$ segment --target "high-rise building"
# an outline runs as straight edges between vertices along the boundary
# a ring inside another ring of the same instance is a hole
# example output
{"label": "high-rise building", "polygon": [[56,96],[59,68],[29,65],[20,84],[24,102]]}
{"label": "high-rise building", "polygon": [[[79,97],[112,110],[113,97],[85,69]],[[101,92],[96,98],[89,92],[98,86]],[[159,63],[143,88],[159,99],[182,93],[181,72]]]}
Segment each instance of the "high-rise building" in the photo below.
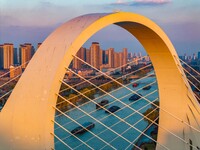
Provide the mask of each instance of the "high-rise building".
{"label": "high-rise building", "polygon": [[114,48],[109,48],[108,51],[108,66],[111,68],[115,67],[114,66]]}
{"label": "high-rise building", "polygon": [[[81,47],[77,53],[76,56],[85,61],[86,59],[86,49],[82,47]],[[83,62],[77,58],[74,58],[73,61],[73,68],[77,69],[81,69],[81,68],[84,63],[85,62]]]}
{"label": "high-rise building", "polygon": [[114,53],[114,68],[116,68],[120,66],[119,55],[119,53],[115,52]]}
{"label": "high-rise building", "polygon": [[30,60],[32,58],[35,52],[35,50],[31,43],[25,43],[24,46],[26,46],[28,50],[28,52],[29,50],[31,55],[30,56]]}
{"label": "high-rise building", "polygon": [[91,64],[91,56],[90,49],[86,49],[86,62],[90,64]]}
{"label": "high-rise building", "polygon": [[0,69],[3,69],[3,45],[0,45]]}
{"label": "high-rise building", "polygon": [[103,50],[101,48],[99,51],[99,65],[100,67],[103,63]]}
{"label": "high-rise building", "polygon": [[91,65],[98,69],[100,68],[99,61],[99,55],[100,47],[98,42],[93,42],[90,48],[91,55],[90,59],[91,57]]}
{"label": "high-rise building", "polygon": [[123,48],[123,65],[127,64],[127,56],[128,58],[127,52],[127,48]]}
{"label": "high-rise building", "polygon": [[133,55],[130,51],[130,53],[128,53],[128,59],[130,59],[134,56]]}
{"label": "high-rise building", "polygon": [[109,55],[109,51],[107,50],[105,51],[104,64],[108,64]]}
{"label": "high-rise building", "polygon": [[192,59],[192,60],[196,60],[197,58],[196,59],[196,54],[194,52]]}
{"label": "high-rise building", "polygon": [[22,70],[21,66],[10,66],[10,78],[13,78],[22,74]]}
{"label": "high-rise building", "polygon": [[37,46],[37,50],[41,45],[42,43],[38,43]]}
{"label": "high-rise building", "polygon": [[35,49],[32,45],[31,50],[31,59],[35,53]]}
{"label": "high-rise building", "polygon": [[187,55],[186,54],[185,52],[184,57],[183,61],[184,59],[184,61],[188,59]]}
{"label": "high-rise building", "polygon": [[19,61],[22,66],[23,69],[26,68],[26,67],[28,63],[31,59],[32,58],[33,48],[31,44],[29,43],[25,43],[24,45],[20,45],[19,52]]}
{"label": "high-rise building", "polygon": [[120,67],[123,66],[123,53],[121,51],[119,54],[119,65]]}
{"label": "high-rise building", "polygon": [[200,50],[198,53],[198,60],[200,60]]}
{"label": "high-rise building", "polygon": [[18,49],[16,48],[14,48],[14,62],[15,66],[17,64],[19,64],[18,57]]}
{"label": "high-rise building", "polygon": [[14,51],[13,44],[11,43],[5,43],[3,46],[3,69],[9,69],[12,64],[13,66]]}

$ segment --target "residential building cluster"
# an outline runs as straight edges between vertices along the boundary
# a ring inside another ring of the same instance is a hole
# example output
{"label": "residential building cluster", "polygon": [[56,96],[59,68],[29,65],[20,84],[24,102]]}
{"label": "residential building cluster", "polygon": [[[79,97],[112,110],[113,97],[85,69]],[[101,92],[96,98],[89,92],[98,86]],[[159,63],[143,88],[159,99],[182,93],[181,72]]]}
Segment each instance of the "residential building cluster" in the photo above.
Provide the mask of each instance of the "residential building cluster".
{"label": "residential building cluster", "polygon": [[[20,74],[26,67],[28,63],[31,59],[35,52],[35,48],[33,47],[31,43],[25,43],[20,45],[19,48],[14,48],[14,45],[11,43],[5,43],[1,45],[0,46],[0,70],[10,70],[10,77],[12,78]],[[38,43],[38,48],[41,44],[42,43]]]}
{"label": "residential building cluster", "polygon": [[[127,48],[124,48],[122,52],[115,52],[113,47],[106,50],[102,50],[98,42],[93,42],[90,48],[88,49],[81,47],[79,51],[77,52],[76,56],[83,60],[84,61],[79,60],[78,58],[74,58],[73,61],[73,68],[75,69],[79,69],[89,66],[85,64],[87,63],[93,66],[98,69],[107,68],[114,68],[127,64],[127,60],[128,56]],[[85,61],[86,63],[82,62]]]}
{"label": "residential building cluster", "polygon": [[[89,49],[82,47],[80,49],[77,53],[76,55],[78,58],[74,57],[73,62],[72,68],[79,70],[85,68],[86,68],[90,65],[91,65],[96,68],[101,70],[105,68],[115,68],[123,66],[125,66],[128,62],[129,61],[143,57],[141,53],[137,54],[128,53],[127,48],[123,48],[121,52],[117,52],[113,49],[115,48],[109,48],[106,50],[101,49],[100,44],[97,42],[93,42]],[[149,56],[148,58],[144,60],[147,61],[149,61]]]}

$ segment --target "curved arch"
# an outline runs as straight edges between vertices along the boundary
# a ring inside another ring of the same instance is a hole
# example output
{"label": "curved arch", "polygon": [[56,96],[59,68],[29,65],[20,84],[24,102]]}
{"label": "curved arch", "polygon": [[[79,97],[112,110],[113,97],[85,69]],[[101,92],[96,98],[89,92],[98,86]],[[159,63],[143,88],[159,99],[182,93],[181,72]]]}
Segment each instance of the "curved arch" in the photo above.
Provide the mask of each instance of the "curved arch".
{"label": "curved arch", "polygon": [[[54,137],[49,133],[54,132],[54,123],[50,120],[54,120],[55,111],[52,107],[56,105],[57,95],[55,94],[59,92],[61,84],[60,80],[63,79],[65,72],[65,67],[69,65],[73,57],[82,45],[94,34],[106,26],[111,24],[115,24],[127,30],[139,40],[146,50],[152,61],[157,77],[160,101],[160,107],[166,110],[197,128],[200,129],[200,121],[196,118],[200,117],[200,110],[190,89],[188,89],[189,85],[185,80],[185,76],[182,70],[178,65],[180,65],[176,52],[172,44],[164,32],[152,21],[140,15],[126,12],[118,12],[120,13],[102,14],[91,14],[78,17],[65,23],[53,32],[43,43],[37,51],[16,86],[0,114],[0,146],[6,149],[37,149],[49,149],[54,147]],[[179,136],[187,140],[192,138],[194,145],[199,145],[200,134],[195,132],[183,123],[175,119],[164,111],[160,111],[160,117],[159,124],[163,127],[174,132]],[[172,149],[184,149],[188,146],[167,132],[159,128],[158,141],[163,144]]]}

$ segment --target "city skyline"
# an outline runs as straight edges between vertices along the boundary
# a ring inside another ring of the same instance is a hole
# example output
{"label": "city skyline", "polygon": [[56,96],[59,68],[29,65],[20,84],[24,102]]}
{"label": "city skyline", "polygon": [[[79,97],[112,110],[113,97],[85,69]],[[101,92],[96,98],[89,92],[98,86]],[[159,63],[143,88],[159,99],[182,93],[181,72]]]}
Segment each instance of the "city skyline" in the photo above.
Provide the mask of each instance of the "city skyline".
{"label": "city skyline", "polygon": [[[98,42],[92,42],[92,43],[89,49],[87,49],[83,47],[80,48],[76,55],[76,56],[85,61],[89,64],[93,66],[98,69],[102,70],[104,68],[116,68],[121,66],[127,64],[128,56],[127,48],[122,48],[124,49],[120,52],[116,52],[114,48],[109,48],[105,50],[103,50]],[[76,58],[74,58],[73,61],[73,68],[75,69],[79,69],[84,68],[84,64],[85,65],[83,62]]]}
{"label": "city skyline", "polygon": [[[91,64],[97,68],[114,68],[123,64],[126,64],[128,59],[145,56],[147,54],[143,55],[141,52],[137,52],[129,51],[128,47],[124,47],[120,50],[118,49],[116,50],[112,45],[111,47],[103,48],[102,47],[101,43],[94,41],[93,42],[89,44],[91,45],[87,47],[82,46],[79,50],[76,55],[77,56],[88,63]],[[35,53],[42,43],[38,43],[35,47],[32,43],[28,43],[20,44],[18,48],[12,43],[7,43],[1,44],[0,42],[0,69],[9,69],[11,65],[12,66],[14,65],[15,66],[22,65],[22,68],[25,69],[27,65],[27,62],[29,62]],[[191,56],[186,53],[183,54],[178,56],[183,60],[191,61],[192,60],[200,60],[200,51],[196,52],[198,53],[193,53]],[[79,60],[75,58],[73,60],[73,67],[76,69],[80,69],[83,63]],[[118,62],[113,60],[121,60]]]}
{"label": "city skyline", "polygon": [[[9,42],[16,44],[31,42],[34,46],[37,43],[42,42],[47,36],[50,33],[61,24],[74,17],[93,12],[111,12],[120,10],[123,11],[127,11],[139,13],[150,18],[163,28],[168,35],[175,47],[179,55],[196,53],[200,50],[199,42],[200,38],[200,22],[197,18],[200,11],[199,7],[200,3],[198,0],[191,1],[169,0],[125,0],[95,1],[87,0],[83,2],[76,0],[72,2],[47,0],[43,1],[39,0],[31,1],[19,0],[18,2],[14,1],[0,0],[1,8],[0,18],[1,22],[0,29],[1,33],[0,38],[0,43],[5,43]],[[125,45],[129,50],[140,51],[144,52],[142,46],[128,33],[113,24],[92,37],[94,38],[85,43],[86,47],[93,41],[98,41],[102,43],[102,47],[110,47],[110,45],[115,45],[115,48],[120,50]]]}

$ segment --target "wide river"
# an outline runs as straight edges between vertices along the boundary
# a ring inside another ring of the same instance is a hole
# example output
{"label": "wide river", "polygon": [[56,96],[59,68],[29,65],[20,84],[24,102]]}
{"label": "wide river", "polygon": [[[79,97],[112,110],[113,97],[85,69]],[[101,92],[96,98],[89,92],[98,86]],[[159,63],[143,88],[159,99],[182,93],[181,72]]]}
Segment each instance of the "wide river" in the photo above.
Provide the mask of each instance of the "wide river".
{"label": "wide river", "polygon": [[[134,102],[128,99],[134,94],[131,91],[125,88],[122,88],[111,93],[117,100],[109,95],[105,95],[105,96],[94,101],[99,102],[104,99],[109,100],[109,106],[105,107],[108,108],[115,105],[120,107],[121,109],[113,114],[107,114],[104,109],[96,110],[95,103],[90,101],[78,107],[81,109],[72,109],[66,113],[66,116],[62,115],[54,119],[66,129],[59,128],[56,124],[55,127],[55,134],[66,143],[70,147],[68,147],[59,141],[55,138],[55,147],[57,150],[74,149],[86,150],[89,149],[101,149],[106,150],[115,149],[122,150],[126,149],[131,149],[137,138],[141,133],[147,126],[148,124],[139,113],[135,112],[136,109],[138,112],[143,113],[152,106],[148,101],[144,99],[140,99]],[[154,101],[158,96],[158,90],[156,81],[155,77],[149,77],[142,80],[138,81],[139,85],[138,87],[132,87],[132,84],[127,85],[127,87],[145,96],[147,100]],[[92,132],[86,132],[80,135],[73,135],[69,132],[84,122],[93,122],[96,126],[90,130]],[[152,86],[150,90],[142,90],[145,85],[152,83],[152,82],[156,82],[150,86]],[[134,80],[130,81],[134,83]],[[139,88],[141,90],[137,91]],[[98,95],[95,96],[98,97]]]}

